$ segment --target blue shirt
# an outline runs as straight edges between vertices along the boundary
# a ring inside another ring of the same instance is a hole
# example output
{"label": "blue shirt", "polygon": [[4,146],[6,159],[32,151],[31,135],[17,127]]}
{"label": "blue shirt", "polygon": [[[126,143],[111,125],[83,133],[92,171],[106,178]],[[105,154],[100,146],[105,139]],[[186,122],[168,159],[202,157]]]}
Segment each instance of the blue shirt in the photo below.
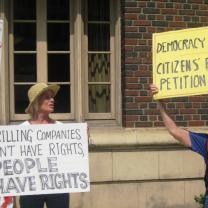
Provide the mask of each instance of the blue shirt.
{"label": "blue shirt", "polygon": [[207,149],[206,147],[208,139],[208,134],[203,133],[199,133],[189,132],[189,134],[191,141],[191,145],[192,143],[191,149],[195,152],[199,153],[202,157],[203,155],[204,160],[206,159],[207,155]]}

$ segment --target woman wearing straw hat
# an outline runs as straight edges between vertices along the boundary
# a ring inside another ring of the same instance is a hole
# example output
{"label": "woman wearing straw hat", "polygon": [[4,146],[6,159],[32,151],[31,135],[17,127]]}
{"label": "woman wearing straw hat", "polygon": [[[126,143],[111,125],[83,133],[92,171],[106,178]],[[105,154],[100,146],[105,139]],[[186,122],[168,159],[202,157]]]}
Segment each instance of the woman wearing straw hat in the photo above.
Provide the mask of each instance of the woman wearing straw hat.
{"label": "woman wearing straw hat", "polygon": [[[22,125],[44,124],[48,124],[61,123],[59,122],[51,119],[49,115],[51,113],[54,111],[54,98],[60,88],[60,86],[56,85],[48,85],[44,83],[37,83],[30,88],[28,92],[29,104],[25,111],[26,113],[30,114],[31,118],[30,120],[24,122]],[[44,207],[44,203],[46,203],[47,207],[48,208],[69,208],[69,196],[68,192],[63,194],[51,194],[37,195],[33,195],[21,196],[20,199],[20,207],[23,208],[42,208]]]}

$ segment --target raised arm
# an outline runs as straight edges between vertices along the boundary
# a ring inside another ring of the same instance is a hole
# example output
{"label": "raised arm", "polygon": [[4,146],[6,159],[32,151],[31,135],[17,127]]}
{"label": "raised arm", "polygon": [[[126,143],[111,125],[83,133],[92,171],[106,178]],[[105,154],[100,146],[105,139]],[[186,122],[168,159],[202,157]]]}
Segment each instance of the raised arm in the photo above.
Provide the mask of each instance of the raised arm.
{"label": "raised arm", "polygon": [[[161,100],[159,100],[157,101],[160,112],[161,115],[163,120],[164,124],[166,127],[169,133],[177,140],[185,146],[187,147],[191,147],[191,142],[188,131],[185,130],[181,128],[179,128],[166,112],[164,102]],[[158,93],[158,88],[153,84],[150,85],[150,90],[152,94],[153,95],[157,93]]]}

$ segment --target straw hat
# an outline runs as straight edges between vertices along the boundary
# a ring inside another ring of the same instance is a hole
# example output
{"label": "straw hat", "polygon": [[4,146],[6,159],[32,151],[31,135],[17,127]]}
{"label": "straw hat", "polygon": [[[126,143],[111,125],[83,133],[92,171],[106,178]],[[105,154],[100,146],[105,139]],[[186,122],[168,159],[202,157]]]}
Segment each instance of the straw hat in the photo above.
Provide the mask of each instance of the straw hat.
{"label": "straw hat", "polygon": [[48,85],[44,83],[38,83],[34,85],[28,90],[28,94],[29,104],[27,108],[25,110],[26,113],[30,113],[31,107],[36,99],[43,93],[48,90],[49,90],[53,91],[54,95],[55,96],[59,90],[60,88],[60,86],[58,85]]}

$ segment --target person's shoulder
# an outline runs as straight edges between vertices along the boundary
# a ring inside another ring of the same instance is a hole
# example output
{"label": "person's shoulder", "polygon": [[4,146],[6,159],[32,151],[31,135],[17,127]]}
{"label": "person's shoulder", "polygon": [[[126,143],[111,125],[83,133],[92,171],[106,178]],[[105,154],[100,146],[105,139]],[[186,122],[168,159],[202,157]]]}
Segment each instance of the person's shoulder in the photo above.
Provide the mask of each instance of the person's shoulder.
{"label": "person's shoulder", "polygon": [[208,139],[208,134],[206,133],[192,132],[190,131],[189,133],[191,137],[200,138]]}
{"label": "person's shoulder", "polygon": [[19,125],[30,125],[29,121],[24,121],[24,122]]}

